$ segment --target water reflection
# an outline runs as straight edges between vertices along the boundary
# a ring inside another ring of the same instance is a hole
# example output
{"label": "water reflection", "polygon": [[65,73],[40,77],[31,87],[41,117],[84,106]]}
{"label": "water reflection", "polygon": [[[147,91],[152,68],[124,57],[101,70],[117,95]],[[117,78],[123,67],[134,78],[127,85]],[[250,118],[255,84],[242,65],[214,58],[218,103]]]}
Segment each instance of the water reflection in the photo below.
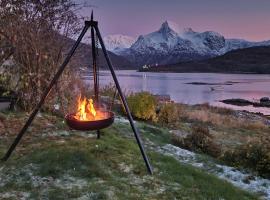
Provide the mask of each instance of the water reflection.
{"label": "water reflection", "polygon": [[[155,94],[166,95],[170,95],[171,99],[175,101],[190,104],[194,104],[209,103],[213,105],[230,107],[237,109],[235,106],[230,106],[219,102],[220,100],[232,98],[241,98],[251,100],[257,100],[265,96],[270,97],[270,75],[233,74],[194,73],[143,73],[130,70],[124,70],[122,71],[116,71],[118,78],[123,90],[136,92],[141,91],[148,91]],[[113,81],[109,71],[101,71],[100,82],[101,85],[105,85]],[[237,108],[251,110],[254,112],[262,112],[266,114],[270,114],[270,108],[248,108],[239,107]],[[217,85],[198,85],[188,84],[186,83],[201,82],[215,84]]]}

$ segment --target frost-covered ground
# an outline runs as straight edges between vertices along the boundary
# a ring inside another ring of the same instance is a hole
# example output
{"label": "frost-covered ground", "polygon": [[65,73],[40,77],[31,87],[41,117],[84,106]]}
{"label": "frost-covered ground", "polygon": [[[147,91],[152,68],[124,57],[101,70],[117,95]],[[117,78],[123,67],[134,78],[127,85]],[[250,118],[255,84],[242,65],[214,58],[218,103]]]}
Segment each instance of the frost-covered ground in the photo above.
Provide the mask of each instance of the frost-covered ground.
{"label": "frost-covered ground", "polygon": [[[81,160],[85,162],[95,159],[101,167],[97,172],[94,168],[90,170],[94,177],[85,177],[86,167],[82,165],[76,169],[72,167],[64,168],[61,162],[52,166],[40,161],[33,162],[34,157],[28,157],[30,158],[25,164],[19,165],[4,165],[0,166],[0,199],[18,199],[22,200],[31,199],[55,199],[55,193],[62,197],[66,195],[67,199],[99,199],[103,197],[106,199],[119,199],[119,196],[129,197],[132,195],[138,199],[140,194],[144,194],[147,199],[160,199],[155,197],[164,195],[168,199],[172,199],[170,195],[175,194],[186,195],[186,197],[192,196],[194,191],[186,192],[189,188],[174,180],[170,182],[167,177],[160,176],[161,172],[176,174],[172,169],[177,169],[176,172],[183,172],[187,167],[190,171],[191,166],[186,167],[178,163],[177,160],[183,163],[189,164],[204,170],[205,172],[194,169],[190,175],[193,179],[196,174],[194,181],[199,180],[202,174],[206,176],[201,184],[205,185],[204,180],[215,180],[216,178],[212,176],[208,176],[207,172],[215,175],[230,182],[239,187],[252,192],[260,192],[268,199],[270,199],[270,194],[269,190],[270,186],[269,180],[260,179],[226,166],[219,165],[212,161],[198,154],[167,144],[170,141],[164,141],[161,145],[150,138],[159,135],[160,128],[152,125],[136,122],[141,133],[152,136],[148,138],[144,137],[145,146],[150,149],[159,153],[155,160],[156,162],[162,159],[166,155],[173,156],[176,160],[170,158],[170,162],[165,163],[173,163],[173,166],[166,167],[164,163],[158,162],[159,167],[155,166],[155,176],[143,175],[138,175],[134,167],[137,166],[135,156],[127,165],[126,161],[132,154],[125,154],[131,147],[132,142],[125,146],[128,142],[127,138],[121,139],[123,135],[134,138],[132,131],[129,131],[128,120],[117,116],[114,128],[116,132],[122,134],[119,138],[105,136],[112,132],[104,132],[104,140],[99,140],[94,146],[92,142],[83,143],[92,137],[96,137],[96,133],[88,133],[76,131],[64,130],[58,130],[42,131],[40,135],[44,139],[53,138],[57,138],[56,145],[52,147],[54,154],[45,153],[52,161],[57,160],[54,156],[60,153],[65,164],[69,166],[77,166],[77,162]],[[237,197],[243,195],[241,190],[235,192],[235,188],[228,184],[218,180],[217,185],[222,188],[227,187],[219,194],[222,199],[233,199],[229,197],[236,197],[232,193],[225,198],[222,197],[228,191],[234,191]],[[110,154],[111,161],[117,160],[117,165],[108,166],[104,165],[103,159],[99,160],[95,153],[105,156]],[[79,155],[72,151],[65,153],[69,148],[77,149],[77,144],[80,144],[81,157],[77,160],[69,159]],[[108,180],[99,176],[100,170],[104,173],[108,173],[116,180]],[[113,149],[118,149],[119,145],[125,150],[120,159],[117,150],[115,155],[111,156],[114,151]],[[206,191],[211,192],[213,184],[207,183],[210,187],[202,187],[201,191]],[[44,169],[53,170],[44,175]],[[73,140],[78,139],[76,144],[71,142],[71,135]],[[130,186],[135,188],[132,194],[130,191]],[[134,145],[132,152],[137,149],[137,145]],[[103,147],[110,143],[111,148]],[[125,176],[118,177],[120,172]],[[208,197],[206,192],[205,199],[209,199],[210,195]],[[166,135],[168,130],[162,129]],[[67,148],[62,147],[68,142]],[[44,154],[38,154],[37,159]],[[102,189],[100,191],[100,185],[102,185]],[[199,190],[198,195],[202,195]],[[128,156],[123,159],[122,156]]]}
{"label": "frost-covered ground", "polygon": [[[39,165],[29,164],[20,169],[15,170],[15,168],[9,169],[4,167],[0,168],[0,187],[3,187],[9,184],[16,184],[18,188],[18,191],[14,190],[2,192],[0,192],[0,199],[16,199],[20,200],[37,199],[32,196],[33,191],[26,192],[20,191],[22,186],[26,184],[31,188],[36,188],[36,192],[38,192],[38,198],[46,200],[52,199],[50,197],[50,190],[56,190],[58,189],[67,191],[67,193],[76,190],[80,193],[80,197],[73,199],[80,200],[99,199],[99,195],[94,192],[88,191],[91,187],[95,186],[100,187],[100,186],[104,187],[105,197],[104,199],[118,199],[114,193],[116,189],[111,186],[110,188],[104,185],[105,181],[97,178],[91,181],[90,181],[83,177],[81,178],[73,176],[67,173],[61,177],[57,178],[54,178],[50,176],[46,177],[42,177],[34,174],[38,169]],[[136,185],[142,192],[146,189],[142,185],[148,182],[151,183],[155,177],[147,175],[141,177],[135,175],[130,172],[133,166],[128,166],[124,163],[120,163],[119,166],[121,171],[129,174],[128,177],[120,177],[118,181],[126,181],[132,185]],[[176,183],[173,186],[167,183],[158,187],[154,187],[152,193],[155,194],[161,193],[166,190],[168,186],[172,190],[179,190],[180,185]],[[127,193],[129,191],[123,191],[123,193]],[[13,181],[16,180],[16,183]]]}
{"label": "frost-covered ground", "polygon": [[[121,117],[116,117],[115,120],[116,122],[125,123],[129,123],[129,120],[125,118]],[[137,122],[135,121],[134,121],[135,123]]]}
{"label": "frost-covered ground", "polygon": [[[224,165],[218,164],[208,158],[203,158],[203,156],[195,153],[175,146],[170,144],[167,144],[161,147],[157,146],[148,139],[146,145],[150,145],[152,150],[153,149],[160,153],[171,156],[178,160],[179,162],[183,163],[190,164],[195,167],[197,167],[217,176],[222,179],[226,180],[236,186],[245,190],[261,194],[265,199],[270,200],[270,180],[261,178],[253,175],[250,173],[241,171],[235,168]],[[119,117],[121,118],[116,118],[116,121],[122,123],[128,123],[127,119]],[[157,127],[151,126],[153,129]],[[146,125],[149,126],[151,125]]]}
{"label": "frost-covered ground", "polygon": [[191,164],[191,165],[202,169],[206,171],[230,182],[234,185],[248,191],[255,192],[261,194],[266,198],[264,199],[270,200],[270,180],[254,176],[247,172],[242,172],[237,169],[223,165],[217,164],[212,161],[203,159],[197,154],[192,152],[175,146],[168,143],[167,145],[157,148],[157,151],[166,155],[172,156],[182,163]]}
{"label": "frost-covered ground", "polygon": [[[34,164],[29,164],[20,169],[15,169],[14,167],[10,169],[8,167],[4,167],[0,168],[0,187],[3,187],[9,184],[15,184],[13,180],[16,180],[16,185],[18,186],[18,190],[20,190],[19,188],[27,184],[30,187],[36,188],[39,193],[39,197],[42,199],[48,199],[48,193],[51,188],[57,188],[69,191],[73,189],[82,189],[88,186],[88,182],[85,179],[71,176],[67,173],[60,178],[46,177],[42,177],[34,174],[34,172],[38,170],[39,166]],[[26,192],[11,190],[13,191],[0,192],[0,199],[21,199],[19,200],[33,199],[30,192]]]}

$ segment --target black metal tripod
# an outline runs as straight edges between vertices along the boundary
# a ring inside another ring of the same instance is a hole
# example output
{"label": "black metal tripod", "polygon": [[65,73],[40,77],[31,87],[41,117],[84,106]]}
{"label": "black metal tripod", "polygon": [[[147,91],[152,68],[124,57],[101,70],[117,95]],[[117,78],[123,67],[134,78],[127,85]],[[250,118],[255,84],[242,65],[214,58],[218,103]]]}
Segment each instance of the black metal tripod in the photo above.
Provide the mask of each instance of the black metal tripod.
{"label": "black metal tripod", "polygon": [[[63,63],[59,68],[57,72],[47,88],[44,92],[39,102],[36,106],[23,127],[8,150],[5,155],[2,159],[2,161],[7,161],[10,156],[18,144],[28,128],[31,124],[39,110],[43,104],[47,96],[52,88],[59,78],[75,52],[82,39],[90,26],[91,30],[92,39],[93,41],[94,30],[96,34],[99,41],[110,71],[111,73],[122,103],[125,110],[132,129],[143,158],[145,162],[147,169],[150,174],[153,174],[153,171],[141,141],[140,135],[135,125],[124,94],[123,94],[112,64],[106,49],[100,32],[98,26],[98,22],[93,20],[93,14],[92,12],[91,21],[85,21],[85,25],[82,31],[77,40],[68,54]],[[93,63],[94,71],[96,70],[95,65],[95,58],[93,58]],[[94,98],[98,98],[97,93],[96,93]],[[95,52],[92,52],[94,56]],[[98,132],[98,138],[99,136],[99,130]],[[96,78],[98,77],[94,77],[94,79]],[[94,91],[97,92],[99,90]]]}

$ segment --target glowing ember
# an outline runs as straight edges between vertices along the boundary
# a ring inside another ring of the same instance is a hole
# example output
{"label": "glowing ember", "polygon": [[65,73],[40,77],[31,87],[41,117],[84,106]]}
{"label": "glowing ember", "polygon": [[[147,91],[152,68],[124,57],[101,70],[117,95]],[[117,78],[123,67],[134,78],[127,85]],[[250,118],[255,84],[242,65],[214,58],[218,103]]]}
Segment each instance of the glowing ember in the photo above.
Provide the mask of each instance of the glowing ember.
{"label": "glowing ember", "polygon": [[81,99],[81,94],[78,99],[77,106],[77,111],[74,117],[76,119],[82,121],[91,121],[100,120],[106,118],[105,113],[104,113],[100,111],[95,109],[94,106],[93,101],[91,98],[87,99],[86,97],[82,98]]}

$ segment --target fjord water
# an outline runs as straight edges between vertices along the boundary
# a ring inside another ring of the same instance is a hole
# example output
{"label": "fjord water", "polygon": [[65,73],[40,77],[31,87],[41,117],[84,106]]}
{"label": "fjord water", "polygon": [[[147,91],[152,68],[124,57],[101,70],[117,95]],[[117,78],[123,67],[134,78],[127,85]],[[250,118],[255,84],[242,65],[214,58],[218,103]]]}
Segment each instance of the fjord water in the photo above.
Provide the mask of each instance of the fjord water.
{"label": "fjord water", "polygon": [[[270,75],[244,74],[227,74],[205,73],[161,73],[141,72],[137,72],[134,70],[118,70],[116,73],[123,90],[127,92],[149,91],[154,94],[163,95],[169,95],[173,101],[188,104],[197,104],[208,103],[216,106],[234,108],[232,109],[246,110],[254,112],[260,112],[269,115],[270,113],[270,108],[257,108],[250,106],[241,107],[237,106],[227,105],[218,101],[233,98],[239,98],[258,101],[262,97],[270,97]],[[109,71],[100,71],[100,82],[101,86],[110,84],[113,80]],[[195,82],[200,84],[190,84]]]}

